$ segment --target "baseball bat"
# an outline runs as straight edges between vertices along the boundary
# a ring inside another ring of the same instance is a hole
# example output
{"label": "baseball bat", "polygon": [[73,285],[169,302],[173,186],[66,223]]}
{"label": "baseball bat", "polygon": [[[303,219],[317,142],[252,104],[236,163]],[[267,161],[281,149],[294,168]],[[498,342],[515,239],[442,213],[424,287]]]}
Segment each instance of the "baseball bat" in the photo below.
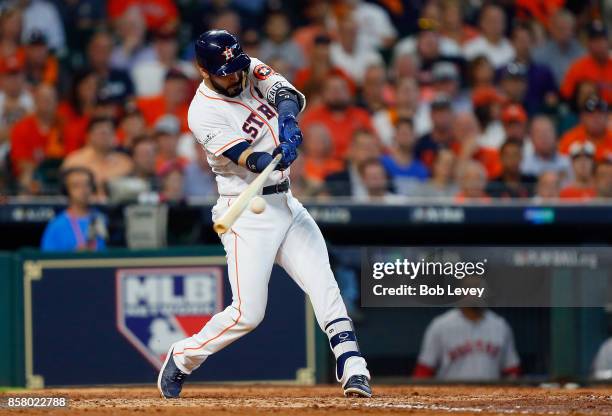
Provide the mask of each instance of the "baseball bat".
{"label": "baseball bat", "polygon": [[247,187],[237,198],[231,205],[227,211],[214,223],[213,228],[217,234],[222,234],[228,231],[241,214],[247,207],[251,199],[260,192],[265,182],[282,158],[282,154],[278,154],[253,182],[248,185]]}

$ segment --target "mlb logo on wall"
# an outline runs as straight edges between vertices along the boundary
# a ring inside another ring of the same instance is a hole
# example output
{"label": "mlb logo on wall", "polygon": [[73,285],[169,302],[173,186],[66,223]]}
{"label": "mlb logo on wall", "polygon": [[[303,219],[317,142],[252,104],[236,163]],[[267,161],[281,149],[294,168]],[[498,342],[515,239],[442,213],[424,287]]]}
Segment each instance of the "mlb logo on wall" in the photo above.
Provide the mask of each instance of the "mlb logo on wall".
{"label": "mlb logo on wall", "polygon": [[116,270],[116,292],[117,328],[126,339],[158,369],[162,366],[169,346],[174,342],[197,333],[211,317],[222,309],[223,295],[223,273],[221,267],[211,266],[207,267],[169,268],[125,269]]}

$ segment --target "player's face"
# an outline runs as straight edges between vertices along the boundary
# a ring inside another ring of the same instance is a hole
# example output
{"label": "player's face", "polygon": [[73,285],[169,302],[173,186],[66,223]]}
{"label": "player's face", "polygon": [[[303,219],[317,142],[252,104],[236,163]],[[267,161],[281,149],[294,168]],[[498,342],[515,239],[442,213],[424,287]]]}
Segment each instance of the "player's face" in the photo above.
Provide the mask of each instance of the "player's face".
{"label": "player's face", "polygon": [[241,70],[225,76],[219,76],[209,75],[210,81],[215,90],[220,93],[229,97],[236,97],[241,93],[245,86],[246,77],[245,76],[245,71]]}

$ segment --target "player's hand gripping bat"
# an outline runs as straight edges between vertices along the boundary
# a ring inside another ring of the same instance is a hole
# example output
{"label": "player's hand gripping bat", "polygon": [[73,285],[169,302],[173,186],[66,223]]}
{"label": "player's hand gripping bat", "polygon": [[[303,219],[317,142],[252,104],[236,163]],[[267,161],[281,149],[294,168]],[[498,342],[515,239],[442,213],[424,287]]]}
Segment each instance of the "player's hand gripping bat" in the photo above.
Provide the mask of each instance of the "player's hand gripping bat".
{"label": "player's hand gripping bat", "polygon": [[223,215],[215,221],[213,228],[216,233],[221,234],[227,232],[242,213],[248,206],[251,199],[260,192],[264,184],[283,156],[278,153],[270,163],[259,175],[237,198]]}

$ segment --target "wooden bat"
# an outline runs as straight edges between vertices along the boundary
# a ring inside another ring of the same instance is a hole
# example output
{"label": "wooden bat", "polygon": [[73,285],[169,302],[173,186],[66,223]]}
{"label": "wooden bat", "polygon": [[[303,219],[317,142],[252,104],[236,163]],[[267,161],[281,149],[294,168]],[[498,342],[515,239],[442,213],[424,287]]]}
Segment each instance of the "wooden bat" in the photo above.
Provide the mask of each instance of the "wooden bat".
{"label": "wooden bat", "polygon": [[228,231],[241,214],[247,207],[251,199],[260,192],[264,184],[283,156],[279,153],[259,175],[237,198],[231,205],[227,211],[214,223],[213,228],[217,234],[222,234]]}

